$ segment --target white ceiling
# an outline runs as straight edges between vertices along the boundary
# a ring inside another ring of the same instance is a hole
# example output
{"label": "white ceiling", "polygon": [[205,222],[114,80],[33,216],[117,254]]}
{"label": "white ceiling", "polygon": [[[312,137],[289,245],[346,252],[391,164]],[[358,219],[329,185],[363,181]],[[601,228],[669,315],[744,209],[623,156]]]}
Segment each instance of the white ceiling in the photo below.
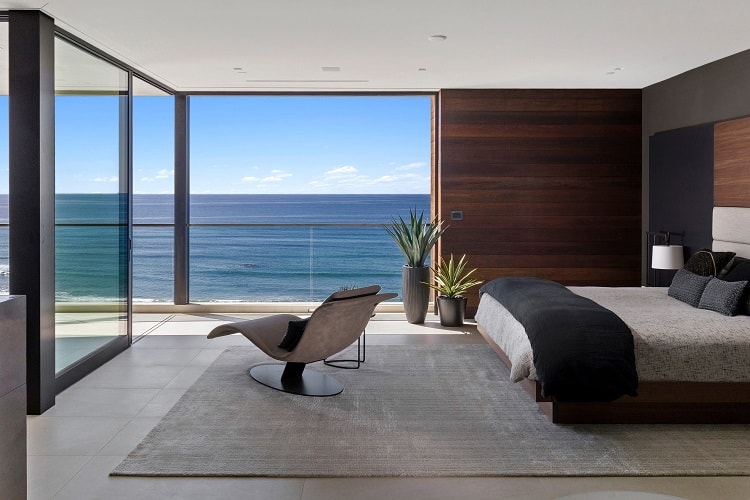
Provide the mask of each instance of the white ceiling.
{"label": "white ceiling", "polygon": [[[313,91],[320,90],[369,91],[385,90],[426,91],[447,88],[642,88],[704,64],[750,48],[750,0],[282,0],[126,0],[21,0],[0,2],[0,9],[40,8],[56,20],[56,24],[179,91]],[[429,35],[447,35],[445,42],[429,41]],[[340,71],[324,71],[323,67],[338,67]]]}

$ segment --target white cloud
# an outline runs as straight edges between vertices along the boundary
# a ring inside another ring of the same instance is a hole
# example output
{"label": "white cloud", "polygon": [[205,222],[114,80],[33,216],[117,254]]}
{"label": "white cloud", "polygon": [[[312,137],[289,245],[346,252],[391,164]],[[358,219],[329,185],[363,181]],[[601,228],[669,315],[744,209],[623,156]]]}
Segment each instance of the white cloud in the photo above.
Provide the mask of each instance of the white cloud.
{"label": "white cloud", "polygon": [[245,183],[256,183],[261,186],[271,183],[277,183],[282,181],[285,179],[293,176],[293,174],[285,172],[282,170],[274,169],[269,172],[270,175],[264,176],[266,177],[248,176],[242,177],[241,181]]}
{"label": "white cloud", "polygon": [[150,177],[146,176],[140,178],[140,181],[145,182],[153,182],[158,179],[164,179],[169,178],[174,176],[174,170],[162,169],[157,172],[157,173],[154,177]]}
{"label": "white cloud", "polygon": [[324,173],[324,177],[326,180],[333,179],[346,178],[351,177],[357,174],[358,170],[353,166],[343,166],[329,170]]}
{"label": "white cloud", "polygon": [[402,175],[394,174],[390,175],[385,175],[378,178],[373,181],[373,184],[398,182],[406,180],[410,180],[415,179],[420,177],[415,174],[400,174]]}
{"label": "white cloud", "polygon": [[115,176],[111,177],[98,177],[94,179],[94,182],[107,182],[112,183],[117,182],[119,181],[119,177]]}
{"label": "white cloud", "polygon": [[375,169],[375,173],[361,171],[351,164],[333,168],[325,171],[316,179],[312,179],[307,182],[308,189],[315,192],[324,193],[409,193],[424,192],[425,186],[429,187],[430,178],[429,171],[425,168],[430,164],[425,162],[414,162],[397,166],[391,165],[385,168]]}
{"label": "white cloud", "polygon": [[408,170],[418,169],[427,166],[427,163],[423,162],[413,162],[408,164],[397,167],[395,170],[399,171]]}
{"label": "white cloud", "polygon": [[262,178],[259,182],[259,184],[263,184],[270,183],[280,182],[284,179],[292,176],[292,174],[283,172],[278,170],[273,170],[272,175]]}

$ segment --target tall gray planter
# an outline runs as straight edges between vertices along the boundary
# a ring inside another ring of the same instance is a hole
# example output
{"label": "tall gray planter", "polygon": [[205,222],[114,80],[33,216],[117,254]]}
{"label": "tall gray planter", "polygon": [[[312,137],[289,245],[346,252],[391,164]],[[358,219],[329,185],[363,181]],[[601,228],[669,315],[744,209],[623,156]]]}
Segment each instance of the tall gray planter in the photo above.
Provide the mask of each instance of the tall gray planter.
{"label": "tall gray planter", "polygon": [[420,267],[414,267],[404,266],[402,270],[402,295],[407,321],[412,324],[419,324],[424,323],[429,305],[429,293],[430,287],[424,283],[429,282],[430,274],[430,268],[426,266]]}

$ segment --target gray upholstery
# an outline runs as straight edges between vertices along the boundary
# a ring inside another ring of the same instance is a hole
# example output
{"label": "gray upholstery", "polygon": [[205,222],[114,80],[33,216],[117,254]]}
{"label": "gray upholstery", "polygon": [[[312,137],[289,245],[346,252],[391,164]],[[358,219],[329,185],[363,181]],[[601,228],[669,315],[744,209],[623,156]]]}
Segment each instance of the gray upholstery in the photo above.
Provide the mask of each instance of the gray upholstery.
{"label": "gray upholstery", "polygon": [[213,329],[208,335],[210,339],[239,332],[270,357],[284,362],[305,364],[320,361],[341,351],[353,343],[362,333],[373,314],[376,304],[398,296],[394,293],[377,294],[381,286],[374,285],[369,287],[333,293],[310,316],[303,334],[297,346],[291,351],[278,347],[286,332],[289,322],[303,318],[290,314],[278,314],[266,317],[221,325]]}
{"label": "gray upholstery", "polygon": [[712,228],[713,243],[711,248],[715,251],[733,251],[740,257],[750,258],[750,219],[750,208],[742,207],[714,207],[713,211]]}

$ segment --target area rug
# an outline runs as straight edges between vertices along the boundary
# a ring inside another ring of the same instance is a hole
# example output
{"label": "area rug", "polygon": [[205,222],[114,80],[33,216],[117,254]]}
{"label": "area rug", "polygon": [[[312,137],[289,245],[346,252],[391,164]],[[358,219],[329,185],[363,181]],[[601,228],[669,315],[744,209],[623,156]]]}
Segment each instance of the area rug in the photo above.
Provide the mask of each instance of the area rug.
{"label": "area rug", "polygon": [[281,393],[254,382],[247,373],[250,366],[270,360],[252,346],[226,350],[129,456],[111,474],[116,475],[158,476],[335,477],[537,476],[750,475],[750,425],[556,425],[549,422],[522,389],[509,381],[508,371],[488,345],[368,346],[366,363],[358,370],[340,370],[317,363],[311,367],[334,375],[346,388],[338,397],[316,398]]}

